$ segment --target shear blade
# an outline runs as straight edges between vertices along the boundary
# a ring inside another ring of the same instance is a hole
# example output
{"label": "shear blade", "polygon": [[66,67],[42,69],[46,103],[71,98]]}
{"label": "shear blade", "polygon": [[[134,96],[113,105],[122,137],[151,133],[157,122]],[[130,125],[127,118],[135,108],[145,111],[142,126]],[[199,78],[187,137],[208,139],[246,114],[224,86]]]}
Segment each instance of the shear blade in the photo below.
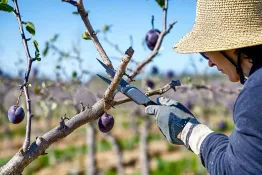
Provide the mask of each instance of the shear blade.
{"label": "shear blade", "polygon": [[110,82],[112,81],[98,74],[96,74],[96,75],[108,84],[112,83]]}
{"label": "shear blade", "polygon": [[115,72],[101,61],[100,60],[96,58],[102,66],[106,69],[107,73],[111,74],[109,75],[113,77],[114,77],[115,73]]}
{"label": "shear blade", "polygon": [[[111,84],[111,80],[108,79],[98,74],[95,74],[105,82],[108,84]],[[121,91],[122,86],[120,85],[118,85],[117,88],[118,91]]]}
{"label": "shear blade", "polygon": [[[115,71],[110,68],[101,61],[100,60],[96,58],[99,62],[106,70],[107,73],[113,78],[115,75]],[[125,87],[130,84],[123,79],[121,79],[120,84],[120,86]],[[107,79],[103,77],[102,79],[100,76],[101,75],[98,75],[99,77],[109,84],[112,82],[109,80],[111,82],[109,83],[103,79]]]}

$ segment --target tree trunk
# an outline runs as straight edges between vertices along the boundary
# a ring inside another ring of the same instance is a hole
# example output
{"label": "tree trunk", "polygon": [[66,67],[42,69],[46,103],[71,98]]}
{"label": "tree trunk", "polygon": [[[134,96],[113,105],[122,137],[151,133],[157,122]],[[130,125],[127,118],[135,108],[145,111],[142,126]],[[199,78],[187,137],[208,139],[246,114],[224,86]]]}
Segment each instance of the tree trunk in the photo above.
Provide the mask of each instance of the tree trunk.
{"label": "tree trunk", "polygon": [[116,165],[117,167],[118,175],[124,175],[123,157],[122,152],[122,151],[119,144],[118,143],[117,139],[110,133],[112,132],[110,132],[106,135],[109,140],[110,141],[113,148],[113,150],[115,153],[117,160],[117,165]]}
{"label": "tree trunk", "polygon": [[96,156],[95,143],[96,133],[94,125],[95,125],[95,121],[93,121],[88,124],[87,123],[86,132],[86,137],[88,149],[87,158],[87,166],[86,173],[89,175],[96,175],[97,171],[96,166]]}
{"label": "tree trunk", "polygon": [[150,171],[149,164],[148,145],[148,137],[151,124],[150,119],[148,116],[145,116],[144,119],[144,121],[142,125],[140,140],[140,159],[141,171],[141,175],[149,175]]}

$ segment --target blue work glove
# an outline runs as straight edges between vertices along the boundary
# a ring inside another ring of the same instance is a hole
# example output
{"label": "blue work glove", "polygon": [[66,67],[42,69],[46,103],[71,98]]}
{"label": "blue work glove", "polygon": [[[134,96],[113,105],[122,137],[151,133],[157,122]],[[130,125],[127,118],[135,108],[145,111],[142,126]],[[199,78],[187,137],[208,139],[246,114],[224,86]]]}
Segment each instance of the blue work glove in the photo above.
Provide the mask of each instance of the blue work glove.
{"label": "blue work glove", "polygon": [[172,99],[167,98],[163,97],[161,97],[157,99],[157,103],[161,105],[152,105],[148,106],[145,108],[145,112],[150,115],[155,115],[156,122],[163,135],[167,138],[168,141],[174,144],[178,144],[181,145],[186,144],[182,141],[181,136],[181,134],[183,129],[186,125],[189,122],[193,124],[194,125],[199,123],[195,118],[193,114],[184,106],[180,103]]}

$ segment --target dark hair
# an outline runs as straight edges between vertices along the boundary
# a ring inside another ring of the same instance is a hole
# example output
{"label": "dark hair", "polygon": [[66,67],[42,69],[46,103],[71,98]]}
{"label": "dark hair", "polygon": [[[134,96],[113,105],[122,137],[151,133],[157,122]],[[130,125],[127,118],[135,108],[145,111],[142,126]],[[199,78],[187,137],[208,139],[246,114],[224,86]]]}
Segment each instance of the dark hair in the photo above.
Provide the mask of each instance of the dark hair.
{"label": "dark hair", "polygon": [[258,46],[253,46],[237,49],[238,54],[240,54],[242,59],[248,59],[250,63],[252,63],[253,64],[249,74],[250,75],[260,68],[262,67],[262,45],[256,45]]}
{"label": "dark hair", "polygon": [[256,45],[258,46],[243,47],[245,48],[236,49],[238,50],[236,51],[241,53],[241,57],[244,59],[247,59],[251,62],[249,63],[253,63],[253,64],[258,62],[262,62],[262,45]]}

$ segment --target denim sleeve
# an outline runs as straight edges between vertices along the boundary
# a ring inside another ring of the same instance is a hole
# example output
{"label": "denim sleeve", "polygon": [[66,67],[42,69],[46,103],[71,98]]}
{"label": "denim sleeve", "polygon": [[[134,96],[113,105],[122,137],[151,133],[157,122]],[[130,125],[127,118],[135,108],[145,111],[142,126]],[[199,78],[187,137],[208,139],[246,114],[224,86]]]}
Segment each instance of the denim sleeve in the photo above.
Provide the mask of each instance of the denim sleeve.
{"label": "denim sleeve", "polygon": [[220,133],[214,132],[208,135],[204,140],[201,145],[200,156],[203,164],[207,169],[210,175],[243,175],[247,174],[249,175],[253,174],[255,175],[262,174],[262,108],[262,89],[260,85],[259,87],[249,88],[242,92],[239,96],[236,102],[234,112],[234,117],[235,127],[233,131],[229,137],[225,135]]}

